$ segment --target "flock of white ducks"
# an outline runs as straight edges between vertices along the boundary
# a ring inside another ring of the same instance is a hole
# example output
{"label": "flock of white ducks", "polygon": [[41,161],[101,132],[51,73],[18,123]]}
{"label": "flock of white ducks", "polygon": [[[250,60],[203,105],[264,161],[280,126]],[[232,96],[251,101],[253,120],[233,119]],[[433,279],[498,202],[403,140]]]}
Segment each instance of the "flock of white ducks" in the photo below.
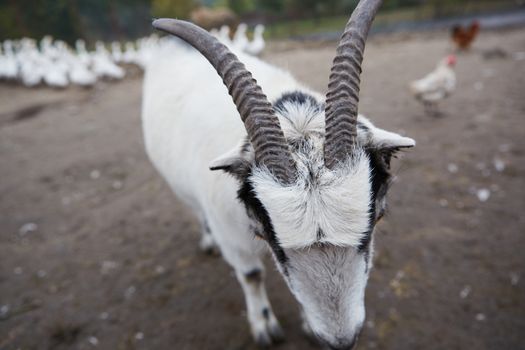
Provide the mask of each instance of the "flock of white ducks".
{"label": "flock of white ducks", "polygon": [[219,39],[222,43],[235,50],[247,53],[248,54],[256,56],[261,54],[265,47],[265,42],[263,36],[265,28],[261,23],[255,26],[252,40],[250,41],[246,35],[248,27],[244,22],[238,25],[232,41],[230,37],[230,29],[227,25],[222,26],[219,30],[213,29],[209,32]]}
{"label": "flock of white ducks", "polygon": [[[171,39],[159,39],[156,35],[152,36],[139,39],[135,42],[127,42],[124,47],[118,42],[114,42],[108,47],[100,41],[96,42],[95,48],[92,52],[87,49],[84,40],[80,39],[76,41],[74,49],[68,46],[63,40],[54,40],[49,36],[44,37],[38,44],[35,39],[25,38],[18,40],[6,40],[0,44],[0,80],[17,81],[28,87],[33,87],[43,84],[57,88],[64,88],[71,85],[75,85],[87,87],[92,86],[100,79],[120,80],[125,77],[126,72],[122,65],[127,64],[132,64],[144,69],[156,49],[166,43]],[[249,40],[246,34],[248,26],[242,23],[238,26],[232,41],[230,37],[230,30],[229,26],[222,26],[220,30],[212,29],[210,32],[225,44],[235,50],[245,52],[251,55],[258,55],[264,50],[265,44],[263,37],[264,26],[259,24],[254,29],[253,40]]]}
{"label": "flock of white ducks", "polygon": [[0,80],[17,81],[26,86],[31,87],[43,84],[58,88],[64,88],[70,85],[92,86],[100,79],[120,80],[125,77],[126,71],[120,64],[134,64],[140,67],[144,68],[153,51],[160,40],[154,35],[140,39],[135,42],[127,42],[123,51],[120,42],[113,42],[109,51],[101,41],[96,43],[95,50],[87,51],[85,41],[81,39],[76,41],[74,50],[63,41],[59,40],[54,41],[50,36],[44,37],[38,44],[34,39],[26,38],[19,40],[7,40],[0,44]]}

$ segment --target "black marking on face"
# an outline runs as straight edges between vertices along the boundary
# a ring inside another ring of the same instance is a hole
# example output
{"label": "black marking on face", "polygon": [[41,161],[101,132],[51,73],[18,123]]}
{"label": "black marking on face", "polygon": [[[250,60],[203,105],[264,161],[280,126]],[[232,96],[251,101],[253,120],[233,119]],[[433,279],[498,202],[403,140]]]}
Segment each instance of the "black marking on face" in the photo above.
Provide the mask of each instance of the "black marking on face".
{"label": "black marking on face", "polygon": [[248,216],[260,224],[260,228],[255,225],[251,225],[250,229],[256,236],[267,241],[277,260],[281,265],[285,274],[287,274],[287,270],[285,265],[288,259],[279,243],[270,218],[268,213],[261,202],[256,196],[252,185],[249,179],[252,173],[252,165],[247,157],[242,157],[242,153],[248,153],[251,146],[247,137],[242,145],[239,159],[228,165],[218,168],[211,168],[211,170],[222,170],[231,175],[239,181],[240,187],[237,192],[237,198],[244,204]]}
{"label": "black marking on face", "polygon": [[324,236],[325,238],[325,234],[324,233],[320,227],[319,226],[317,232],[316,237],[317,241],[320,241]]}
{"label": "black marking on face", "polygon": [[253,219],[258,221],[263,226],[263,237],[267,242],[272,250],[277,260],[281,265],[286,275],[286,265],[288,258],[279,243],[272,224],[271,220],[267,211],[259,199],[255,196],[255,192],[251,183],[249,180],[249,175],[251,175],[251,168],[250,170],[250,174],[246,176],[239,189],[237,195],[239,200],[245,205],[248,215]]}
{"label": "black marking on face", "polygon": [[372,189],[371,204],[369,220],[369,229],[360,243],[358,250],[362,252],[367,252],[372,237],[372,233],[376,224],[384,214],[384,208],[380,205],[387,193],[389,186],[391,177],[390,170],[390,162],[392,154],[396,150],[388,149],[374,149],[370,148],[365,150],[369,158],[371,173]]}
{"label": "black marking on face", "polygon": [[262,310],[262,314],[265,320],[269,320],[269,309],[266,307],[265,306]]}
{"label": "black marking on face", "polygon": [[314,97],[310,95],[300,91],[289,92],[284,94],[274,102],[273,106],[275,110],[285,115],[286,108],[285,104],[288,103],[299,105],[309,104],[310,106],[315,107],[315,111],[318,112],[322,111],[323,105],[318,102]]}
{"label": "black marking on face", "polygon": [[246,281],[253,284],[260,284],[262,281],[262,273],[261,269],[257,268],[255,268],[250,271],[244,274]]}

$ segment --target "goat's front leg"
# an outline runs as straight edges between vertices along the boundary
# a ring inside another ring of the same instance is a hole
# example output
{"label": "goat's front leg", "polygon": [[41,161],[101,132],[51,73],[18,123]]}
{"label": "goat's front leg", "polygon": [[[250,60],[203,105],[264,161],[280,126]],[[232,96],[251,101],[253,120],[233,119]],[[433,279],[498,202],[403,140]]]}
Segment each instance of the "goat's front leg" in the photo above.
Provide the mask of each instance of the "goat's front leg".
{"label": "goat's front leg", "polygon": [[284,338],[284,334],[271,308],[266,292],[264,281],[264,269],[261,264],[256,264],[250,268],[236,269],[236,275],[243,289],[247,306],[248,318],[250,323],[252,334],[256,342],[262,346],[268,346],[275,342],[281,342]]}
{"label": "goat's front leg", "polygon": [[243,290],[247,307],[247,313],[252,335],[257,343],[264,346],[280,341],[284,338],[282,330],[273,312],[268,299],[264,283],[264,266],[261,258],[267,250],[263,242],[254,239],[253,235],[247,234],[251,227],[245,222],[240,221],[234,222],[239,226],[235,226],[230,222],[225,223],[213,218],[217,217],[221,218],[225,215],[209,215],[211,227],[223,257],[234,269],[238,280]]}

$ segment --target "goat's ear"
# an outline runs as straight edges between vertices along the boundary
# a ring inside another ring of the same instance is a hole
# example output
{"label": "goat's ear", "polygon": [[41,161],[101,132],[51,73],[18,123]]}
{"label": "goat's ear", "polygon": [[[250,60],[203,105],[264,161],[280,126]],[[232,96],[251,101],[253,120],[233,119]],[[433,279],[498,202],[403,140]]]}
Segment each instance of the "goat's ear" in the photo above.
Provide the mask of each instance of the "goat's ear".
{"label": "goat's ear", "polygon": [[231,150],[220,156],[212,161],[209,166],[209,169],[213,171],[218,170],[222,170],[232,175],[237,178],[243,178],[249,171],[253,152],[250,143],[246,141],[243,141],[236,146]]}
{"label": "goat's ear", "polygon": [[385,149],[398,150],[404,148],[410,148],[415,146],[416,142],[411,138],[402,136],[396,133],[385,130],[374,126],[371,122],[364,118],[360,118],[361,126],[366,130],[365,134],[367,134],[367,143],[372,147],[378,149]]}
{"label": "goat's ear", "polygon": [[390,132],[379,128],[375,128],[372,133],[372,143],[375,147],[380,148],[394,149],[409,148],[414,147],[416,143],[414,139],[407,137],[402,136],[396,133]]}

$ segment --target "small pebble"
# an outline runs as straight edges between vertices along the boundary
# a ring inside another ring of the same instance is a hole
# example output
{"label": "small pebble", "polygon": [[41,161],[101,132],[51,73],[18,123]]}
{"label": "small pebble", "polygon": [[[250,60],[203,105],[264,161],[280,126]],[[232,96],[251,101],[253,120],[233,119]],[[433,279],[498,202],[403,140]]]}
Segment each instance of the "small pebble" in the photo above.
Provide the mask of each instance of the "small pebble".
{"label": "small pebble", "polygon": [[110,317],[109,316],[108,312],[103,312],[99,314],[99,318],[102,320],[106,320]]}
{"label": "small pebble", "polygon": [[93,336],[90,336],[88,339],[88,341],[91,345],[96,346],[100,343],[99,342],[97,338]]}
{"label": "small pebble", "polygon": [[501,159],[496,157],[493,161],[493,165],[496,170],[496,171],[500,172],[504,171],[505,167],[505,162]]}
{"label": "small pebble", "polygon": [[10,306],[6,304],[7,305],[2,305],[0,308],[0,318],[5,318],[8,314],[10,310]]}
{"label": "small pebble", "polygon": [[459,169],[457,165],[454,163],[449,163],[447,166],[447,170],[451,173],[457,173]]}
{"label": "small pebble", "polygon": [[155,268],[155,273],[161,275],[159,274],[163,274],[166,270],[162,265],[157,265]]}
{"label": "small pebble", "polygon": [[481,189],[479,189],[476,194],[480,202],[486,202],[490,197],[491,193],[489,189],[483,188]]}
{"label": "small pebble", "polygon": [[518,273],[512,272],[513,273],[510,273],[511,286],[515,286],[519,283],[520,277]]}
{"label": "small pebble", "polygon": [[99,172],[101,171],[94,169],[96,170],[92,170],[90,174],[91,179],[95,179],[93,180],[100,178],[101,173]]}
{"label": "small pebble", "polygon": [[44,270],[40,270],[37,272],[37,276],[40,278],[45,278],[47,276],[47,272]]}
{"label": "small pebble", "polygon": [[135,339],[138,340],[142,340],[144,338],[144,334],[141,332],[137,332],[135,335]]}
{"label": "small pebble", "polygon": [[23,236],[29,233],[35,232],[38,228],[37,224],[30,222],[31,223],[26,223],[19,228],[19,231],[18,231],[21,236]]}
{"label": "small pebble", "polygon": [[13,273],[16,275],[20,275],[24,272],[23,271],[22,267],[18,266],[13,269]]}
{"label": "small pebble", "polygon": [[477,321],[481,322],[486,320],[486,318],[485,314],[482,313],[478,313],[478,315],[477,313],[475,317],[476,321]]}
{"label": "small pebble", "polygon": [[460,295],[459,293],[461,299],[464,299],[468,297],[471,291],[471,287],[468,285],[467,285],[460,291]]}
{"label": "small pebble", "polygon": [[439,205],[442,207],[448,207],[448,200],[443,198],[442,197],[439,201]]}

